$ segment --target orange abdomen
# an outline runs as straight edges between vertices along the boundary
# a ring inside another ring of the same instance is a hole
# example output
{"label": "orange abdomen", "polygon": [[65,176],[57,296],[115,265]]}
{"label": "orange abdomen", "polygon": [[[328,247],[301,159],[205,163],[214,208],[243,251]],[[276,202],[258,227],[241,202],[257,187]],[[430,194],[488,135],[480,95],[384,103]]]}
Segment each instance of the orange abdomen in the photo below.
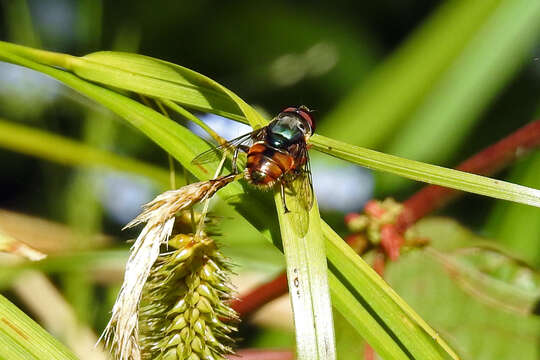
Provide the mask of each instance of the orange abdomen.
{"label": "orange abdomen", "polygon": [[256,143],[249,149],[247,157],[247,178],[249,182],[257,186],[270,187],[285,174],[294,168],[294,159],[292,156],[273,149],[262,143]]}

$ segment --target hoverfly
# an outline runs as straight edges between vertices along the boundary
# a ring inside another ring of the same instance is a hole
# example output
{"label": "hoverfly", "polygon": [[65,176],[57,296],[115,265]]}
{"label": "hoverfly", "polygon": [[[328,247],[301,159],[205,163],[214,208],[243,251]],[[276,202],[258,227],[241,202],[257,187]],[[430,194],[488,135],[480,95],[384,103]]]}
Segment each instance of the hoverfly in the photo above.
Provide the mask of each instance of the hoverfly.
{"label": "hoverfly", "polygon": [[311,111],[306,106],[288,107],[282,111],[266,126],[231,140],[219,146],[202,153],[193,159],[192,163],[198,165],[219,160],[224,152],[232,153],[232,167],[233,175],[240,174],[238,167],[239,152],[247,153],[247,162],[242,174],[248,182],[258,188],[266,190],[279,185],[283,202],[285,213],[289,212],[285,199],[285,188],[289,189],[298,196],[303,207],[309,211],[313,204],[313,191],[309,161],[307,141],[314,132],[315,128],[315,122]]}

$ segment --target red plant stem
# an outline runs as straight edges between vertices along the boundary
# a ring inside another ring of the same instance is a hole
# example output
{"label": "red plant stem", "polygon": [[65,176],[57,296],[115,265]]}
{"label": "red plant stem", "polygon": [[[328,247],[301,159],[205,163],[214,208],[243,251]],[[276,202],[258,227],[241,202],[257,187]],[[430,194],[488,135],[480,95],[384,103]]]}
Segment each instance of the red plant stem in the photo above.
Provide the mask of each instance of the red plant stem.
{"label": "red plant stem", "polygon": [[[273,279],[268,282],[264,283],[232,302],[230,306],[236,311],[241,318],[245,318],[247,317],[259,309],[267,303],[283,295],[288,292],[288,285],[286,272],[282,272]],[[350,246],[357,239],[351,238],[348,242]]]}
{"label": "red plant stem", "polygon": [[[457,169],[468,172],[483,175],[489,175],[503,168],[525,153],[540,145],[540,119],[528,124],[496,143],[488,147],[460,164]],[[409,227],[425,215],[441,207],[461,192],[456,190],[434,185],[428,185],[413,195],[403,203],[404,210],[397,220],[397,229],[403,233]],[[232,307],[238,312],[241,317],[245,317],[261,307],[265,304],[287,292],[287,281],[286,274],[282,273],[270,282],[264,284],[233,302]]]}
{"label": "red plant stem", "polygon": [[[460,164],[456,169],[467,172],[486,176],[495,173],[514,161],[514,160],[540,145],[540,119],[528,124],[496,143],[486,148]],[[417,192],[404,202],[404,210],[397,220],[397,226],[399,230],[403,232],[414,223],[427,214],[443,206],[462,192],[460,191],[435,185],[428,185]]]}
{"label": "red plant stem", "polygon": [[375,360],[375,352],[373,348],[367,343],[365,343],[364,346],[364,360]]}
{"label": "red plant stem", "polygon": [[288,287],[286,274],[284,271],[272,280],[259,286],[240,298],[233,301],[231,307],[238,313],[241,318],[245,318],[261,307],[265,304],[275,299],[284,294],[288,291]]}

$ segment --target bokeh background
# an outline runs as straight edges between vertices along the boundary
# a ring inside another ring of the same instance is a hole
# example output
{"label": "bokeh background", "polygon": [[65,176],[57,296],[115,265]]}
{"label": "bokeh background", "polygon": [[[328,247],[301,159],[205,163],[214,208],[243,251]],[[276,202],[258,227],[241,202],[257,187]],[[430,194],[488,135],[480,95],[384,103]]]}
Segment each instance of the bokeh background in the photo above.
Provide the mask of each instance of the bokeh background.
{"label": "bokeh background", "polygon": [[[0,40],[78,55],[103,50],[136,52],[186,66],[219,81],[270,117],[287,106],[304,104],[316,110],[318,133],[358,145],[409,158],[450,167],[540,116],[540,9],[535,0],[390,1],[364,2],[342,1],[243,1],[227,2],[207,1],[1,0],[0,5]],[[24,138],[24,133],[9,133],[0,126],[0,229],[38,246],[53,255],[40,269],[45,271],[75,321],[94,334],[103,330],[121,278],[121,264],[125,259],[125,241],[136,233],[121,232],[122,226],[138,213],[140,206],[168,186],[143,177],[97,168],[77,168],[13,146],[4,138]],[[0,121],[38,129],[168,169],[168,155],[112,114],[43,74],[0,62]],[[523,330],[505,326],[519,320],[505,313],[492,325],[484,321],[493,314],[485,306],[437,278],[418,279],[425,271],[412,266],[409,273],[412,284],[395,275],[396,289],[468,358],[496,359],[520,348],[523,354],[519,359],[538,358],[538,323],[535,319],[524,321]],[[455,237],[469,230],[505,246],[534,266],[540,265],[540,211],[468,194],[439,213],[459,221],[465,228],[443,227]],[[390,196],[403,201],[422,184],[355,167],[320,154],[312,153],[313,178],[324,217],[344,235],[343,215],[360,209],[368,198]],[[275,275],[283,266],[281,255],[251,230],[239,228],[234,218],[225,218],[222,242],[235,263],[246,287]],[[288,347],[294,342],[286,300],[263,313],[243,333],[243,346]],[[0,282],[1,291],[68,343],[65,330],[55,328],[24,293],[29,286],[19,269],[5,274]],[[495,176],[540,189],[540,155],[537,150]],[[362,350],[347,324],[337,316],[336,322],[341,358],[358,358]],[[247,130],[214,115],[199,115],[219,132],[230,138]],[[508,347],[471,336],[498,325],[496,336],[508,331]],[[478,321],[456,334],[465,318],[474,321],[466,309],[479,313]],[[448,277],[439,267],[440,277]],[[219,202],[214,211],[220,215]]]}

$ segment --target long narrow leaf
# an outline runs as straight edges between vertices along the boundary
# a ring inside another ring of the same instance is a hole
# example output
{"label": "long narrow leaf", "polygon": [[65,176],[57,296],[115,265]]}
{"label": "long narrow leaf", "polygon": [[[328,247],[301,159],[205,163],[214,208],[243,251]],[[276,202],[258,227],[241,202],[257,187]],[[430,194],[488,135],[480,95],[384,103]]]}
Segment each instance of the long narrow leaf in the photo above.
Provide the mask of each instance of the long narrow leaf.
{"label": "long narrow leaf", "polygon": [[411,179],[492,197],[540,207],[540,190],[535,189],[456,170],[441,167],[403,158],[348,144],[321,136],[317,135],[312,137],[311,143],[315,149],[333,156],[373,169],[394,173]]}
{"label": "long narrow leaf", "polygon": [[76,360],[77,358],[73,353],[49,334],[35,322],[4,297],[0,295],[0,358],[13,360],[18,359],[40,359],[63,360],[71,359]]}
{"label": "long narrow leaf", "polygon": [[[423,101],[425,95],[429,92],[448,66],[452,64],[485,21],[500,4],[502,0],[449,0],[442,3],[407,39],[400,47],[383,62],[327,116],[321,126],[321,132],[333,138],[338,138],[354,144],[369,147],[378,147],[382,141],[387,141],[415,107]],[[358,127],[360,120],[362,125]]]}
{"label": "long narrow leaf", "polygon": [[[112,169],[134,173],[146,176],[156,180],[164,186],[168,186],[169,182],[169,174],[166,170],[101,150],[92,147],[64,137],[4,120],[0,119],[0,147],[49,160],[65,164],[81,166],[105,166]],[[176,182],[182,184],[182,179],[178,178]]]}
{"label": "long narrow leaf", "polygon": [[[540,39],[540,2],[527,0],[503,0],[478,31],[477,35],[473,38],[431,91],[409,121],[399,130],[399,134],[383,149],[387,152],[420,161],[440,163],[447,160],[461,145],[475,123],[481,119],[481,114],[501,89],[514,78],[516,72],[533,61],[530,55]],[[391,192],[406,181],[401,178],[382,176],[377,182],[379,191]]]}
{"label": "long narrow leaf", "polygon": [[296,330],[297,351],[298,359],[336,359],[334,332],[327,274],[325,247],[321,229],[319,212],[316,202],[309,213],[304,209],[298,200],[293,197],[287,197],[287,203],[290,213],[284,214],[280,196],[277,192],[275,198],[281,230],[284,253],[286,258],[288,283]]}
{"label": "long narrow leaf", "polygon": [[[189,99],[193,103],[185,103],[186,106],[219,114],[219,108],[213,108],[205,96],[205,89],[224,92],[220,98],[223,102],[228,102],[227,108],[237,107],[236,113],[228,113],[231,118],[245,122],[247,117],[252,125],[261,126],[265,124],[264,119],[236,95],[216,82],[193,71],[171,63],[138,55],[112,52],[102,52],[85,56],[93,60],[89,66],[93,69],[97,66],[96,73],[86,72],[84,65],[87,61],[67,55],[47,52],[6,43],[0,41],[0,59],[3,48],[6,56],[12,51],[11,58],[17,54],[33,57],[44,56],[43,62],[76,69],[79,75],[87,76],[90,80],[132,91],[141,90],[139,85],[133,83],[133,73],[139,74],[145,79],[137,77],[138,80],[151,82],[151,88],[165,86],[167,76],[177,79],[178,87],[159,94],[168,99],[175,98],[174,91],[183,91],[188,88],[196,91],[197,95]],[[412,179],[488,196],[536,206],[540,205],[540,196],[538,190],[440,167],[381,153],[316,135],[310,140],[315,149],[348,161],[377,170],[389,172]],[[121,66],[121,61],[125,56],[126,60],[123,69],[115,66]],[[152,94],[144,93],[153,96],[158,96],[157,92]],[[114,67],[108,68],[109,63]],[[134,65],[134,69],[127,68]]]}
{"label": "long narrow leaf", "polygon": [[[331,360],[336,358],[336,351],[333,321],[327,273],[328,273],[325,248],[321,225],[321,221],[316,198],[310,212],[302,206],[303,199],[298,198],[296,194],[292,196],[286,196],[285,200],[290,213],[285,214],[282,204],[283,200],[280,193],[276,190],[274,198],[278,212],[282,243],[287,265],[287,276],[290,293],[296,331],[297,349],[298,359],[312,359]],[[265,125],[265,121],[259,115],[255,114],[253,109],[229,90],[219,85],[228,94],[237,102],[254,128]]]}

